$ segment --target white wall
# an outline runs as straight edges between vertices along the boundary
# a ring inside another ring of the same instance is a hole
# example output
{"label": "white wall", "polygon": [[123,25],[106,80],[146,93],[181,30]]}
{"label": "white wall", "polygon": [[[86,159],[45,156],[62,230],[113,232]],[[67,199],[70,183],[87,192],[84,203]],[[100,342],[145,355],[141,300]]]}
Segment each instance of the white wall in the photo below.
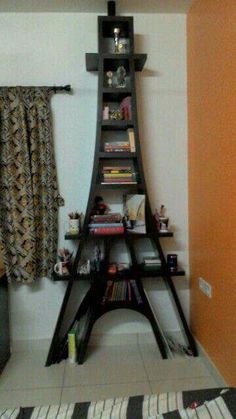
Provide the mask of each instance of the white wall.
{"label": "white wall", "polygon": [[[53,85],[72,84],[74,95],[62,94],[55,95],[52,100],[52,106],[54,121],[54,138],[60,191],[65,200],[65,207],[60,209],[60,246],[73,246],[64,240],[66,214],[71,210],[85,211],[89,191],[95,140],[97,93],[97,75],[86,72],[85,65],[85,52],[97,52],[97,18],[95,14],[32,13],[0,14],[0,75],[1,85]],[[186,49],[185,16],[177,15],[137,14],[134,18],[136,51],[149,54],[145,70],[137,75],[137,88],[140,130],[146,179],[153,209],[163,204],[167,207],[170,223],[175,233],[174,239],[162,239],[165,252],[178,252],[180,264],[188,271],[187,169],[186,68]],[[12,334],[14,340],[25,339],[51,338],[66,286],[64,283],[54,283],[46,279],[30,286],[12,284],[10,293]],[[135,313],[126,312],[122,317],[118,315],[109,320],[109,315],[95,328],[96,332],[116,333],[149,331],[149,325],[145,319],[136,321]],[[146,280],[146,284],[155,309],[159,314],[166,329],[174,330],[179,327],[172,313],[166,292],[158,280]],[[185,312],[188,317],[188,282],[182,278],[176,278],[175,282],[178,288]]]}

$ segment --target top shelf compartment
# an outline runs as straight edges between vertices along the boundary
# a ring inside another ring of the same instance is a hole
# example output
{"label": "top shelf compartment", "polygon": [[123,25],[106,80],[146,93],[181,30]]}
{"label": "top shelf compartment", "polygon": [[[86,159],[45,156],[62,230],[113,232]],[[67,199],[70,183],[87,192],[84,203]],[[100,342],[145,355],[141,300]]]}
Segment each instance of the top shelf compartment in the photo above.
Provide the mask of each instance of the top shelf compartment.
{"label": "top shelf compartment", "polygon": [[99,53],[117,53],[115,54],[124,53],[133,53],[134,49],[133,42],[134,37],[133,34],[133,17],[103,16],[98,17],[99,33],[99,46],[98,44]]}

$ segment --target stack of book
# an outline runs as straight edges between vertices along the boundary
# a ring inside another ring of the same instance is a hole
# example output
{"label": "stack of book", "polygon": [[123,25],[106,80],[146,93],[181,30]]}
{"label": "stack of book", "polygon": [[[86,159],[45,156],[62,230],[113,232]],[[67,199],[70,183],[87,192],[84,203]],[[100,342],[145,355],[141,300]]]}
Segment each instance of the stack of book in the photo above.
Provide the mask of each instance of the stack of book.
{"label": "stack of book", "polygon": [[130,146],[129,142],[121,141],[114,141],[112,142],[105,142],[104,145],[104,151],[107,152],[130,152]]}
{"label": "stack of book", "polygon": [[140,294],[135,280],[125,280],[121,281],[107,281],[107,285],[103,299],[103,305],[107,302],[122,301],[131,302],[132,300],[132,294],[134,295],[135,299],[138,304],[142,304],[143,302],[142,298]]}
{"label": "stack of book", "polygon": [[132,167],[130,166],[104,166],[102,170],[102,176],[103,176],[101,184],[136,184],[137,182],[133,173],[132,172]]}
{"label": "stack of book", "polygon": [[161,261],[159,257],[147,257],[143,259],[144,265],[144,270],[147,271],[156,271],[161,270]]}
{"label": "stack of book", "polygon": [[99,235],[121,234],[125,233],[124,232],[124,227],[122,221],[122,217],[120,213],[110,213],[112,214],[98,215],[93,215],[91,218],[89,226],[89,230],[90,234]]}
{"label": "stack of book", "polygon": [[133,128],[129,128],[130,129],[127,129],[127,138],[122,139],[122,141],[105,141],[104,144],[104,151],[107,152],[136,152],[135,141],[135,137]]}

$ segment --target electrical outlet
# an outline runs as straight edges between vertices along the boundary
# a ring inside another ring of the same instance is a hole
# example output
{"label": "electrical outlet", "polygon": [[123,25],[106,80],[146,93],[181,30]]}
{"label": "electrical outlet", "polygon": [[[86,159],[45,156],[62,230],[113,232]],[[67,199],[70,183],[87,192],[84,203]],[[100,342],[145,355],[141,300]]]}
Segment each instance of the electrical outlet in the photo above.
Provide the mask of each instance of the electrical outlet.
{"label": "electrical outlet", "polygon": [[212,298],[212,288],[210,284],[203,279],[204,278],[199,277],[198,280],[199,289],[209,298]]}

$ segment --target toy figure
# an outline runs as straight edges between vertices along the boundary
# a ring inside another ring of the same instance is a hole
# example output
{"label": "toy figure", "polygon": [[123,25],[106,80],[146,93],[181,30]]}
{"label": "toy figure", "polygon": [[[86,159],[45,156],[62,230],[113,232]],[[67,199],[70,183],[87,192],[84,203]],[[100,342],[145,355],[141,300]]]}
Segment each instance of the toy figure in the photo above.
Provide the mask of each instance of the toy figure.
{"label": "toy figure", "polygon": [[104,202],[103,198],[100,196],[96,196],[95,199],[95,203],[93,208],[92,215],[102,215],[106,214],[109,210],[109,208]]}

